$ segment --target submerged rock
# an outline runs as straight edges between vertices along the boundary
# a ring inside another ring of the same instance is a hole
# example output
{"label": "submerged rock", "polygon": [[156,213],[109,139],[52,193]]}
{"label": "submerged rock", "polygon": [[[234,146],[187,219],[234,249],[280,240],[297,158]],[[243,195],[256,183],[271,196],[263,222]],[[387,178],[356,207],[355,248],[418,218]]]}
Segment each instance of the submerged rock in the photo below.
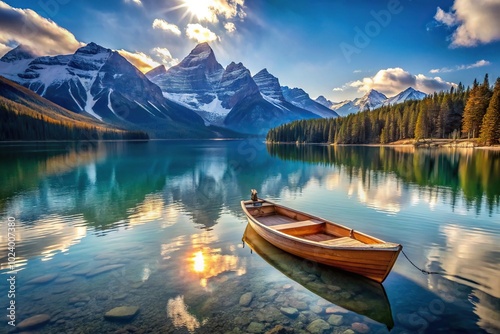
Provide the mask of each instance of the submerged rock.
{"label": "submerged rock", "polygon": [[124,267],[124,264],[115,264],[111,265],[106,265],[93,270],[89,272],[85,275],[88,278],[93,277],[100,274],[108,272],[114,270]]}
{"label": "submerged rock", "polygon": [[240,306],[244,306],[245,307],[249,306],[253,298],[253,293],[249,292],[248,292],[244,294],[240,297],[239,304]]}
{"label": "submerged rock", "polygon": [[110,311],[106,312],[104,316],[106,319],[113,320],[127,320],[132,318],[138,313],[139,309],[139,307],[135,306],[122,306],[111,309]]}
{"label": "submerged rock", "polygon": [[343,322],[343,316],[334,314],[332,314],[328,319],[328,323],[332,325],[337,326],[341,325]]}
{"label": "submerged rock", "polygon": [[260,333],[264,330],[265,326],[266,325],[256,322],[251,322],[248,327],[247,330],[249,333]]}
{"label": "submerged rock", "polygon": [[329,330],[331,327],[327,322],[322,319],[316,319],[309,324],[306,329],[311,333],[316,334],[320,334],[327,330]]}
{"label": "submerged rock", "polygon": [[366,324],[358,322],[354,322],[351,326],[351,327],[355,332],[360,333],[369,333],[370,331],[370,329]]}
{"label": "submerged rock", "polygon": [[48,274],[46,275],[40,276],[30,280],[27,283],[26,281],[27,286],[29,284],[43,284],[52,281],[57,278],[58,274]]}
{"label": "submerged rock", "polygon": [[50,315],[46,314],[38,314],[40,315],[36,315],[24,320],[18,324],[16,326],[18,330],[32,329],[36,327],[41,326],[47,323],[51,319]]}
{"label": "submerged rock", "polygon": [[279,309],[283,314],[290,317],[294,317],[298,316],[299,312],[298,311],[296,308],[288,307],[283,307]]}

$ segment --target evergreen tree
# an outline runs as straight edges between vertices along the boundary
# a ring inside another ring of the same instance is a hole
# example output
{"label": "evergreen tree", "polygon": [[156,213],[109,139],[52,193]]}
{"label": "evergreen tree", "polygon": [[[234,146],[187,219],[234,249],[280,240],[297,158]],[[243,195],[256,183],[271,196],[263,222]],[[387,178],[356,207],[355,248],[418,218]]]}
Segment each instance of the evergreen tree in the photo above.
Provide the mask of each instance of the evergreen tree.
{"label": "evergreen tree", "polygon": [[427,111],[423,108],[421,108],[420,113],[419,111],[418,115],[415,128],[415,139],[419,140],[427,137],[427,127],[428,129],[427,120]]}
{"label": "evergreen tree", "polygon": [[500,77],[497,78],[493,93],[493,94],[490,100],[489,105],[483,119],[481,128],[480,137],[481,141],[485,144],[490,145],[494,143],[498,143],[500,139]]}
{"label": "evergreen tree", "polygon": [[475,79],[474,85],[471,91],[465,107],[462,128],[462,132],[466,134],[470,138],[476,138],[479,134],[482,121],[488,107],[490,96],[491,98],[491,93],[489,85],[488,74],[486,74],[482,85],[480,87]]}

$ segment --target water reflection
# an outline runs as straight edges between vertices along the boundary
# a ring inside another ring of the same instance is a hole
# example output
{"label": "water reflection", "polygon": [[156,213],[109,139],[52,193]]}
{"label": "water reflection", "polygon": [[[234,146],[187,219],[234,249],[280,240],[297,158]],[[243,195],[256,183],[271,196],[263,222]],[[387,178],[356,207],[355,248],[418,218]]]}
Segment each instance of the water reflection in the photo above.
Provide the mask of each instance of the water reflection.
{"label": "water reflection", "polygon": [[[245,220],[238,201],[248,197],[249,189],[256,187],[261,195],[392,241],[401,243],[414,261],[430,270],[445,271],[449,276],[423,276],[403,259],[399,259],[386,283],[393,309],[416,315],[412,299],[425,306],[437,296],[450,303],[446,311],[467,319],[467,325],[455,328],[498,332],[499,286],[497,282],[500,229],[498,224],[500,184],[499,152],[475,151],[414,151],[410,149],[293,146],[267,147],[263,144],[250,155],[242,154],[241,142],[151,142],[146,144],[130,143],[107,143],[86,147],[70,144],[30,145],[0,148],[0,215],[16,217],[18,237],[17,254],[27,280],[51,271],[68,275],[58,264],[71,258],[84,263],[69,273],[77,277],[70,293],[84,293],[96,281],[96,290],[111,282],[104,275],[86,279],[86,272],[112,265],[126,265],[111,272],[121,279],[118,287],[110,287],[114,293],[130,290],[130,285],[151,284],[151,291],[144,290],[142,298],[149,301],[152,295],[161,294],[162,322],[168,316],[183,331],[203,330],[204,316],[222,305],[236,306],[248,276],[260,281],[262,267],[252,267],[252,260],[244,256],[238,247]],[[55,306],[63,294],[53,294],[49,285],[47,302]],[[96,318],[86,318],[86,322],[101,326],[102,314],[96,310]],[[7,254],[4,234],[0,233],[0,254]],[[405,280],[410,282],[408,290],[397,291]],[[324,287],[318,290],[304,283],[307,288],[322,296]],[[432,323],[447,328],[444,320]],[[67,308],[67,300],[61,299],[60,304]],[[42,304],[36,308],[42,311],[48,305]],[[26,302],[36,305],[27,295]],[[165,316],[165,304],[171,305]],[[200,317],[200,309],[207,311]]]}
{"label": "water reflection", "polygon": [[238,256],[226,254],[221,254],[222,250],[220,249],[212,249],[209,247],[205,247],[201,250],[195,251],[189,258],[190,271],[197,276],[202,287],[207,288],[210,279],[215,278],[224,273],[232,273],[238,276],[244,275],[246,272],[246,266]]}
{"label": "water reflection", "polygon": [[[57,254],[67,252],[71,246],[79,243],[87,234],[87,228],[85,225],[85,221],[81,215],[67,216],[63,216],[54,214],[41,217],[33,221],[31,225],[25,225],[17,224],[15,231],[16,244],[23,246],[16,248],[16,262],[14,266],[17,271],[21,270],[26,266],[29,259],[34,255],[41,256],[42,261],[49,261]],[[2,256],[0,259],[0,271],[9,268],[7,261],[7,233],[0,233],[0,246]]]}
{"label": "water reflection", "polygon": [[[405,184],[412,183],[421,186],[440,188],[442,197],[449,196],[452,207],[463,196],[469,209],[474,208],[479,213],[482,206],[482,201],[486,199],[486,206],[490,214],[500,205],[500,152],[488,150],[462,150],[436,149],[432,150],[407,148],[374,147],[348,147],[300,145],[267,145],[270,154],[284,160],[303,161],[319,164],[330,165],[341,168],[351,178],[357,175],[361,181],[363,190],[370,189],[370,181],[377,178],[377,172],[395,175],[397,180],[402,180]],[[391,188],[398,191],[398,184]]]}
{"label": "water reflection", "polygon": [[184,296],[178,296],[175,298],[169,299],[167,305],[167,315],[171,320],[176,329],[185,328],[191,333],[192,333],[201,326],[200,322],[193,314],[189,313],[188,308],[184,301]]}
{"label": "water reflection", "polygon": [[[444,277],[433,275],[428,277],[428,288],[449,302],[456,302],[467,297],[474,305],[474,312],[479,318],[479,325],[491,333],[500,333],[500,319],[498,311],[500,304],[500,280],[500,267],[497,262],[500,249],[499,238],[486,231],[480,229],[470,230],[456,225],[445,225],[440,228],[441,232],[445,238],[445,247],[434,246],[430,252],[427,267],[432,268],[436,263],[448,274]],[[464,293],[463,285],[470,286],[471,289]]]}

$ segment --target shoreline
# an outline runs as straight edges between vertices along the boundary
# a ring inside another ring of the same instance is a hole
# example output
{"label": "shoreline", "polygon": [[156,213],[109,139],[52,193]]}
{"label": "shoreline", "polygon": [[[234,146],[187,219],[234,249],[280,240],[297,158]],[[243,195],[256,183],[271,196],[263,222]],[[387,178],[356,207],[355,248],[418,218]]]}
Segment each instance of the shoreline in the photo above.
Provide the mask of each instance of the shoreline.
{"label": "shoreline", "polygon": [[266,144],[305,145],[335,146],[355,146],[378,147],[412,148],[440,148],[463,149],[476,149],[487,150],[500,151],[500,144],[488,146],[484,145],[479,145],[475,139],[457,139],[459,140],[451,139],[426,139],[417,141],[413,139],[409,139],[407,140],[400,140],[395,142],[383,144],[372,143],[362,144],[340,144],[318,143],[309,143],[287,142],[266,142]]}

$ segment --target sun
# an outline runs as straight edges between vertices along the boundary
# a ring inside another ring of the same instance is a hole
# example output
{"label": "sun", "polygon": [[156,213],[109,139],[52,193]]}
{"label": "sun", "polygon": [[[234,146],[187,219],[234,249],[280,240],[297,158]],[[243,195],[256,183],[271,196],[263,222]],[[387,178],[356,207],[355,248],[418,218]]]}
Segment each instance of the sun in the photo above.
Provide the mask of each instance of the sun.
{"label": "sun", "polygon": [[216,22],[217,20],[216,11],[217,13],[217,4],[216,0],[182,0],[182,4],[178,7],[182,7],[186,8],[186,12],[184,16],[191,14],[191,18],[196,17],[199,21],[203,21]]}

